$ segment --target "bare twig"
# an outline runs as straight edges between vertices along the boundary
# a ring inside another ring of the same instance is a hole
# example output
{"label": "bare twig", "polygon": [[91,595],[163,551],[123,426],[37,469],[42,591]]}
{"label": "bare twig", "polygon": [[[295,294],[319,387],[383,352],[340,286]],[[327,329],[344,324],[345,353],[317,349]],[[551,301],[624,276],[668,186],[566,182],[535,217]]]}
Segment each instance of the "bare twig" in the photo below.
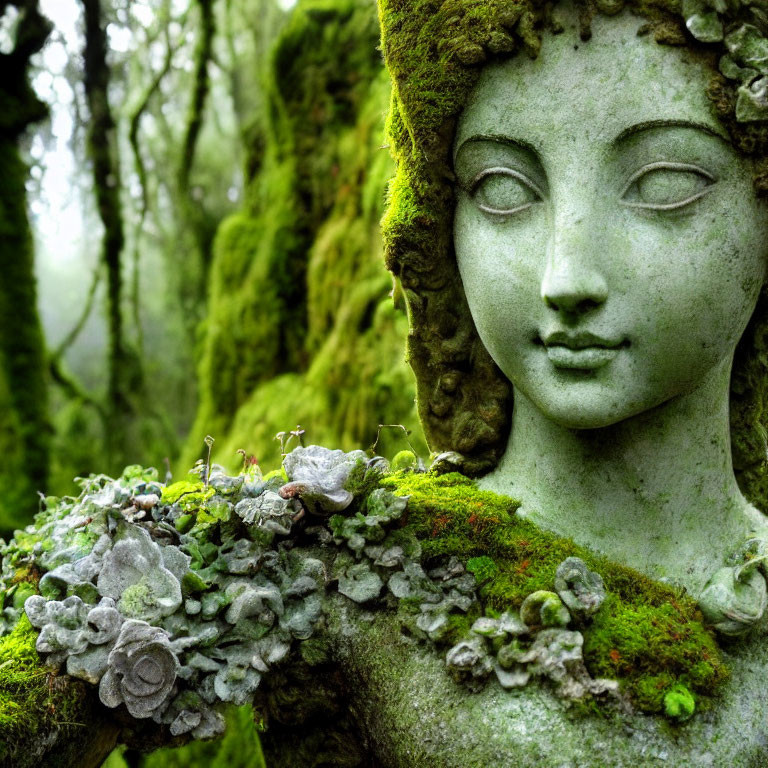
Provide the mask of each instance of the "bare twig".
{"label": "bare twig", "polygon": [[407,444],[412,453],[416,456],[417,453],[408,438],[408,436],[413,433],[404,426],[400,424],[379,424],[375,441],[368,450],[373,454],[379,441],[383,429],[387,429],[389,428],[402,430]]}
{"label": "bare twig", "polygon": [[94,269],[91,282],[80,316],[72,328],[62,340],[56,348],[49,354],[53,359],[60,360],[71,345],[75,342],[88,320],[92,311],[97,290],[101,280],[102,271],[99,264]]}

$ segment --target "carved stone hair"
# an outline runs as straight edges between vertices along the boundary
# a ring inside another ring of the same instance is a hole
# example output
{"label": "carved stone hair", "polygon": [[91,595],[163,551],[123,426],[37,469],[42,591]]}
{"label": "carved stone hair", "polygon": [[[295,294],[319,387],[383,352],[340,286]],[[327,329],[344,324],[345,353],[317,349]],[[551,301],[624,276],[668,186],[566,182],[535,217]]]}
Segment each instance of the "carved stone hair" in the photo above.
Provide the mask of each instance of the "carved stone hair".
{"label": "carved stone hair", "polygon": [[[389,189],[388,209],[383,220],[386,263],[403,287],[409,314],[408,360],[416,375],[418,409],[431,449],[462,454],[462,471],[476,476],[494,468],[506,446],[513,406],[511,384],[492,360],[476,332],[460,280],[453,247],[452,223],[455,200],[451,153],[456,122],[485,63],[520,52],[535,57],[540,50],[542,30],[561,31],[556,4],[513,0],[379,0],[383,53],[393,84],[388,123],[389,142],[398,169]],[[743,91],[749,85],[742,74],[723,76],[718,70],[721,53],[729,50],[738,65],[751,62],[729,43],[729,30],[744,31],[746,22],[752,36],[767,37],[768,24],[758,12],[744,6],[738,18],[720,16],[702,1],[703,12],[694,23],[681,17],[677,1],[627,3],[629,10],[641,16],[639,33],[651,33],[659,44],[686,45],[712,73],[708,94],[736,149],[754,160],[756,194],[768,193],[768,129],[761,115],[743,121]],[[731,430],[734,464],[742,490],[753,503],[768,508],[768,478],[766,474],[766,424],[768,420],[768,295],[764,290],[748,327],[737,349],[731,383]],[[595,13],[617,14],[625,5],[622,0],[577,3],[582,40],[590,37],[590,20]],[[718,37],[717,25],[726,33],[726,42],[702,42],[701,37]],[[706,34],[695,26],[703,17]],[[761,73],[750,69],[756,79]]]}

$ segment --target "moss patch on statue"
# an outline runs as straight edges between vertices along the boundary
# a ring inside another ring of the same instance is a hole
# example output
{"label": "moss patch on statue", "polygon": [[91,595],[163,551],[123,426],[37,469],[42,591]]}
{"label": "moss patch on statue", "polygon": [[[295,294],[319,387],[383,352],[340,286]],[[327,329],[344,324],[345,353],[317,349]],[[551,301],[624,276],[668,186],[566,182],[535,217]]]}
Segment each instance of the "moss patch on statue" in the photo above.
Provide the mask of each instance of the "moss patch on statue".
{"label": "moss patch on statue", "polygon": [[[72,677],[99,684],[99,700],[109,708],[121,706],[138,722],[154,721],[173,737],[208,738],[223,731],[225,705],[282,701],[270,687],[297,665],[328,670],[323,597],[332,590],[369,610],[395,611],[404,629],[444,653],[448,672],[472,691],[495,680],[506,689],[524,686],[537,677],[549,680],[556,694],[579,705],[592,702],[660,714],[680,722],[711,700],[728,676],[714,637],[691,598],[545,532],[518,516],[515,500],[477,489],[475,482],[457,473],[424,472],[416,459],[401,452],[396,463],[407,468],[392,474],[386,459],[303,445],[285,455],[282,469],[263,477],[253,463],[238,477],[205,463],[183,480],[164,486],[154,470],[130,466],[117,481],[101,475],[83,479],[78,498],[49,498],[35,522],[4,547],[0,601],[6,636],[0,640],[0,720],[3,736],[51,726],[53,712],[67,712],[65,699],[47,714],[49,673],[60,666]],[[156,672],[149,681],[139,676],[148,664]],[[33,643],[50,667],[37,661]]]}
{"label": "moss patch on statue", "polygon": [[[607,597],[590,621],[576,622],[584,636],[583,655],[589,672],[596,677],[619,680],[635,706],[644,712],[663,713],[667,695],[683,686],[700,698],[709,698],[728,677],[713,631],[706,628],[696,603],[690,596],[594,555],[570,541],[545,532],[515,514],[518,505],[514,500],[478,489],[473,481],[459,474],[402,474],[385,477],[381,483],[398,495],[408,495],[407,523],[421,541],[424,563],[447,556],[457,556],[477,578],[479,594],[486,614],[495,617],[510,609],[517,610],[532,593],[554,591],[558,567],[568,558],[578,557],[603,578]],[[460,641],[476,617],[459,618],[441,641],[451,645]]]}

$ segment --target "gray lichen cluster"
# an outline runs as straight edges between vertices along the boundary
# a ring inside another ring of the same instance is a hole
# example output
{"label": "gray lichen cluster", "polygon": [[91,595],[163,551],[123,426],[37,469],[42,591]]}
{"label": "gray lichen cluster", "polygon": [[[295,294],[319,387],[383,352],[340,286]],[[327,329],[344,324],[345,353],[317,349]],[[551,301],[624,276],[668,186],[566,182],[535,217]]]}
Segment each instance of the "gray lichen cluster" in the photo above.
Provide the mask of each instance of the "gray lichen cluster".
{"label": "gray lichen cluster", "polygon": [[[157,482],[155,471],[131,467],[117,481],[100,475],[85,480],[79,498],[49,499],[37,522],[3,548],[3,582],[11,585],[17,568],[31,566],[44,573],[39,583],[40,594],[28,597],[23,609],[38,632],[37,648],[49,665],[98,686],[100,701],[109,708],[124,705],[131,716],[166,724],[173,736],[211,737],[224,729],[221,704],[251,702],[263,677],[273,666],[287,662],[295,644],[311,638],[323,616],[323,594],[330,585],[355,603],[368,603],[386,596],[423,602],[418,625],[436,638],[451,612],[469,610],[477,601],[475,578],[454,558],[445,566],[425,572],[421,564],[421,546],[413,533],[399,526],[408,501],[370,483],[350,514],[355,495],[345,486],[356,468],[365,486],[366,474],[388,469],[381,459],[368,461],[360,450],[349,453],[314,446],[297,448],[285,457],[284,472],[265,481],[257,474],[230,476],[214,465],[205,483],[194,478],[166,487]],[[330,568],[294,544],[299,529],[334,554]],[[4,629],[8,629],[19,619],[19,611],[7,608]]]}
{"label": "gray lichen cluster", "polygon": [[682,11],[689,32],[698,40],[705,43],[723,43],[728,52],[721,57],[718,70],[728,79],[739,83],[735,109],[736,121],[744,123],[768,120],[768,31],[768,19],[763,8],[756,5],[744,4],[747,11],[752,14],[752,23],[728,24],[729,6],[727,0],[683,0]]}
{"label": "gray lichen cluster", "polygon": [[[354,496],[343,488],[349,474],[365,455],[313,447],[295,449],[285,462],[288,484],[281,475],[265,482],[257,476],[230,477],[214,466],[206,483],[189,481],[165,488],[156,482],[154,473],[131,468],[117,481],[101,476],[86,480],[79,499],[51,499],[37,526],[27,530],[34,565],[45,572],[39,583],[40,595],[29,596],[24,607],[31,624],[40,631],[36,647],[51,667],[65,666],[67,673],[98,685],[100,699],[108,708],[124,704],[133,718],[148,718],[169,725],[171,734],[206,738],[223,730],[220,704],[250,702],[264,674],[287,658],[294,643],[310,638],[322,613],[322,594],[329,580],[322,562],[292,550],[291,534],[294,523],[308,511],[325,515],[348,507]],[[9,584],[22,559],[24,534],[4,548],[4,578]],[[402,509],[404,500],[387,500]],[[8,614],[8,626],[19,617]],[[199,508],[191,522],[189,510]]]}
{"label": "gray lichen cluster", "polygon": [[606,694],[618,696],[618,685],[614,680],[592,679],[584,663],[583,650],[584,637],[578,629],[567,629],[573,620],[582,626],[597,612],[607,593],[601,577],[588,569],[583,560],[570,556],[558,567],[555,583],[556,592],[539,590],[529,595],[522,603],[519,614],[509,611],[496,618],[482,617],[475,621],[467,638],[453,646],[446,655],[446,666],[455,677],[472,685],[480,685],[493,673],[501,686],[508,689],[525,686],[533,676],[545,678],[554,683],[556,694],[567,699],[582,699],[586,696]]}
{"label": "gray lichen cluster", "polygon": [[[583,626],[599,609],[607,593],[601,576],[589,570],[582,560],[570,556],[559,566],[555,580],[555,592],[540,590],[529,595],[521,605],[519,614],[507,611],[498,618],[482,617],[475,620],[468,637],[449,649],[445,657],[447,669],[456,679],[472,688],[482,685],[493,672],[501,686],[508,689],[526,685],[532,677],[543,677],[553,681],[557,695],[569,699],[582,699],[589,695],[618,694],[618,684],[614,681],[592,678],[586,668],[582,651],[584,639],[580,630],[566,628],[574,621]],[[379,597],[384,586],[396,599],[418,601],[419,609],[413,630],[437,644],[444,639],[450,627],[449,618],[452,613],[467,613],[477,600],[475,579],[455,556],[442,566],[425,571],[420,562],[421,546],[413,534],[387,527],[403,515],[407,501],[379,488],[368,497],[366,512],[347,517],[336,515],[329,522],[337,544],[345,544],[352,554],[340,553],[333,564],[339,592],[361,604]]]}

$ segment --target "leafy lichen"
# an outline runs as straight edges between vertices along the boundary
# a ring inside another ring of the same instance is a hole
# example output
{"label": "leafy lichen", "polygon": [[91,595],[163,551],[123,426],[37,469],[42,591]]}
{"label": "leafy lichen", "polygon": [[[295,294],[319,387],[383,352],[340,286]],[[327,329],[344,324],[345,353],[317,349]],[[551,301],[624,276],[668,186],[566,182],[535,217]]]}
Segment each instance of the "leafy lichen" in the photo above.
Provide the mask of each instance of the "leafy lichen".
{"label": "leafy lichen", "polygon": [[[47,675],[31,646],[66,659],[70,674],[101,681],[100,698],[110,707],[137,693],[126,681],[146,651],[145,634],[169,672],[128,709],[169,725],[174,736],[198,727],[193,736],[209,736],[221,729],[200,697],[240,704],[251,700],[264,674],[273,686],[294,662],[325,665],[324,636],[312,636],[322,622],[324,591],[331,586],[355,602],[387,610],[395,599],[400,622],[412,633],[451,649],[446,658],[455,675],[478,687],[494,668],[505,688],[525,684],[516,679],[541,674],[552,657],[581,665],[585,694],[608,690],[616,679],[637,709],[682,721],[711,699],[728,676],[714,637],[691,598],[542,530],[517,515],[517,501],[478,488],[473,480],[457,473],[440,475],[409,470],[389,474],[361,459],[359,452],[345,455],[350,471],[338,479],[353,498],[343,510],[334,502],[308,513],[299,495],[283,494],[296,478],[296,463],[339,454],[316,447],[297,449],[286,465],[288,477],[276,476],[266,483],[255,470],[233,478],[214,465],[207,474],[212,496],[203,495],[197,482],[160,488],[153,473],[130,468],[118,482],[95,476],[82,481],[83,491],[77,499],[50,500],[36,522],[5,548],[3,605],[7,619],[35,587],[42,570],[41,586],[59,572],[58,592],[27,601],[28,616],[42,632],[37,638],[24,617],[3,642],[25,663],[20,684],[2,676],[11,665],[0,660],[0,690],[25,699],[36,720]],[[92,649],[104,633],[93,634],[98,611],[120,614],[120,638],[114,648]],[[329,547],[325,565],[296,545],[316,535]],[[68,532],[86,533],[103,530],[89,554],[73,546]],[[210,521],[192,526],[179,540],[171,524],[185,514]],[[10,703],[5,721],[29,738],[29,724]],[[108,596],[97,607],[98,596],[83,591],[79,578]],[[149,506],[150,519],[136,517],[142,502]],[[181,508],[182,499],[195,497],[198,507]],[[181,668],[185,672],[179,689],[170,686]],[[56,544],[53,548],[41,546],[46,533]],[[284,665],[292,646],[301,651]],[[220,506],[232,514],[209,514]],[[589,588],[594,590],[594,605],[587,600]],[[569,598],[572,615],[560,598]]]}

